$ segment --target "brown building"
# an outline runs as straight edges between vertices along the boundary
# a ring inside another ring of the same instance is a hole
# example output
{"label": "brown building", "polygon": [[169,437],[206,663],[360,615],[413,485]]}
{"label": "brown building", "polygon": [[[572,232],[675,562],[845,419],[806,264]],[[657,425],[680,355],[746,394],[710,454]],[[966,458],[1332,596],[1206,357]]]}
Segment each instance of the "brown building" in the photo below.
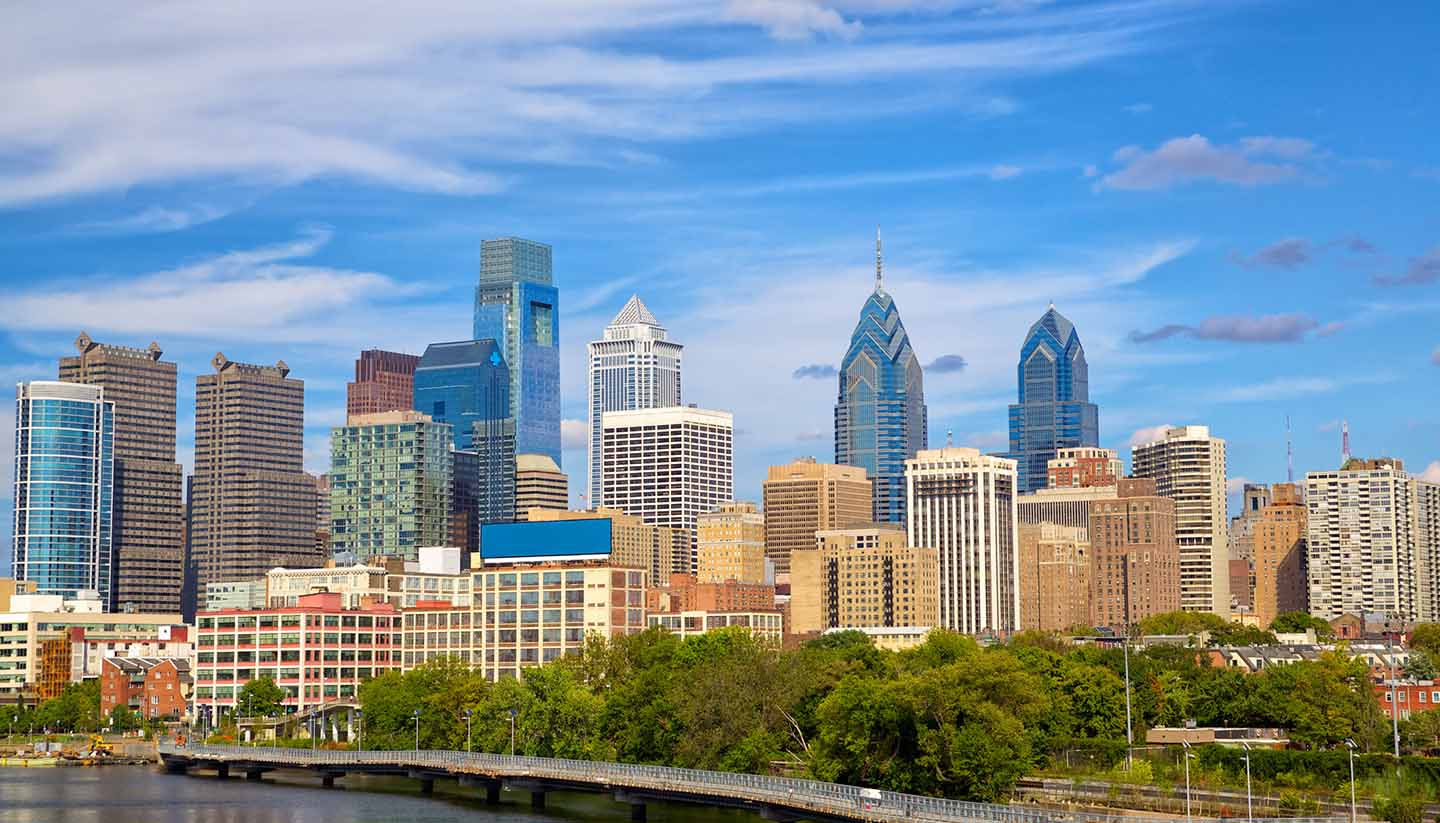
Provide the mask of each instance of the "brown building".
{"label": "brown building", "polygon": [[126,705],[144,719],[169,718],[181,719],[186,713],[191,683],[188,659],[174,659],[114,657],[104,660],[100,678],[102,715],[108,717],[116,706]]}
{"label": "brown building", "polygon": [[1058,448],[1057,456],[1047,461],[1047,488],[1061,488],[1114,486],[1122,472],[1122,462],[1115,450],[1092,447]]}
{"label": "brown building", "polygon": [[363,351],[355,363],[355,381],[347,384],[347,419],[359,415],[412,410],[414,401],[414,377],[420,358],[415,355],[373,349]]}
{"label": "brown building", "polygon": [[766,584],[766,564],[765,519],[752,502],[737,502],[720,505],[714,512],[704,513],[697,518],[697,561],[696,578],[703,583],[715,583],[731,580],[753,584]]}
{"label": "brown building", "polygon": [[1290,611],[1303,611],[1307,609],[1308,591],[1305,560],[1306,552],[1307,516],[1298,484],[1285,483],[1272,486],[1269,504],[1261,509],[1253,530],[1254,566],[1254,607],[1258,626],[1268,627],[1278,615]]}
{"label": "brown building", "polygon": [[111,611],[179,612],[184,571],[182,468],[176,461],[176,363],[161,361],[162,351],[156,342],[143,349],[97,343],[82,331],[76,341],[77,355],[59,360],[59,377],[61,381],[104,387],[105,398],[115,403],[113,545],[112,591],[102,593]]}
{"label": "brown building", "polygon": [[1156,495],[1154,480],[1121,478],[1118,483],[1118,498],[1090,503],[1091,583],[1091,625],[1105,627],[1125,627],[1151,615],[1175,611],[1180,608],[1180,556],[1175,533],[1176,501]]}
{"label": "brown building", "polygon": [[515,485],[515,511],[518,519],[524,519],[531,508],[565,511],[569,509],[568,478],[550,456],[537,454],[518,454],[516,458]]}
{"label": "brown building", "polygon": [[792,554],[790,617],[789,634],[805,634],[838,628],[918,626],[933,627],[939,622],[939,550],[907,546],[905,533],[895,524],[872,524],[867,527],[818,531],[815,548]]}
{"label": "brown building", "polygon": [[1087,530],[1045,522],[1038,524],[1021,524],[1018,529],[1020,602],[1020,626],[1022,630],[1062,632],[1075,626],[1088,625],[1090,618],[1090,547]]}
{"label": "brown building", "polygon": [[611,565],[648,570],[650,580],[662,581],[670,579],[674,571],[673,562],[679,547],[689,547],[690,535],[685,530],[647,524],[641,517],[606,508],[584,512],[534,508],[530,508],[522,519],[531,522],[607,519],[611,520]]}
{"label": "brown building", "polygon": [[789,464],[770,467],[763,485],[763,496],[767,555],[774,563],[777,576],[790,573],[790,557],[793,552],[814,549],[817,531],[852,528],[872,521],[872,485],[863,468],[818,463],[812,458],[801,458]]}
{"label": "brown building", "polygon": [[317,496],[314,478],[303,471],[304,383],[291,377],[283,361],[271,367],[237,363],[218,353],[211,361],[216,373],[196,378],[195,451],[190,528],[190,569],[194,592],[202,602],[204,586],[210,583],[261,579],[273,567],[302,568],[320,566],[325,559],[316,547]]}
{"label": "brown building", "polygon": [[650,588],[646,602],[647,610],[653,613],[710,612],[716,613],[765,612],[776,610],[775,586],[766,584],[752,584],[731,580],[715,583],[701,583],[692,575],[678,573],[670,576],[667,586]]}
{"label": "brown building", "polygon": [[0,578],[0,612],[11,612],[11,598],[16,595],[36,594],[37,586],[36,581],[17,580],[13,578]]}

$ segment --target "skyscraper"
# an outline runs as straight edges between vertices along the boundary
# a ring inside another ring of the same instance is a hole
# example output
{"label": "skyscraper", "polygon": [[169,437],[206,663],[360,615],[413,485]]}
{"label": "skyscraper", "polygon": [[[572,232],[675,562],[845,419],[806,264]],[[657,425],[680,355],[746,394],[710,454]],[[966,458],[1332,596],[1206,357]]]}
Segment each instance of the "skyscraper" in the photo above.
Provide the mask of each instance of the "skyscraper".
{"label": "skyscraper", "polygon": [[189,576],[194,583],[190,593],[201,603],[207,584],[258,579],[275,566],[302,568],[320,565],[326,559],[316,548],[316,496],[314,479],[303,471],[304,382],[289,376],[289,367],[282,361],[271,367],[231,361],[219,352],[211,361],[216,373],[197,376],[195,406],[195,461],[191,496]]}
{"label": "skyscraper", "polygon": [[861,527],[873,521],[873,490],[863,468],[817,463],[814,458],[800,458],[788,464],[770,467],[762,487],[766,551],[778,575],[788,575],[793,552],[814,549],[817,531]]}
{"label": "skyscraper", "polygon": [[480,277],[474,303],[474,338],[498,340],[510,372],[510,390],[508,400],[515,425],[517,453],[544,453],[561,465],[559,351],[559,294],[553,283],[551,247],[542,243],[511,237],[482,242]]}
{"label": "skyscraper", "polygon": [[683,346],[668,339],[666,330],[637,296],[632,296],[603,332],[602,340],[589,342],[589,458],[587,487],[590,507],[597,508],[604,505],[601,465],[601,430],[603,413],[613,411],[681,406],[681,359]]}
{"label": "skyscraper", "polygon": [[1115,499],[1093,501],[1090,505],[1091,586],[1089,624],[1120,629],[1138,624],[1145,617],[1175,611],[1181,607],[1181,554],[1176,537],[1177,502],[1156,494],[1155,480],[1119,478]]}
{"label": "skyscraper", "polygon": [[1009,407],[1009,456],[1019,464],[1019,490],[1024,493],[1045,487],[1047,480],[1047,463],[1063,448],[1099,446],[1097,406],[1088,400],[1088,370],[1083,347],[1073,324],[1052,306],[1031,327],[1022,345],[1018,367],[1018,403]]}
{"label": "skyscraper", "polygon": [[892,297],[884,290],[880,238],[877,230],[875,289],[866,301],[839,371],[839,388],[835,414],[835,463],[863,468],[872,482],[873,521],[904,523],[906,510],[905,463],[927,445],[927,413],[924,401],[922,369],[914,353]]}
{"label": "skyscraper", "polygon": [[520,454],[516,456],[515,483],[515,514],[517,520],[526,520],[528,511],[533,508],[564,511],[569,509],[568,478],[551,459],[543,455]]}
{"label": "skyscraper", "polygon": [[176,460],[176,364],[160,360],[162,351],[156,342],[143,349],[97,343],[83,332],[76,341],[77,355],[59,360],[60,381],[102,387],[115,408],[114,444],[113,591],[103,593],[112,611],[180,613],[183,576],[183,470]]}
{"label": "skyscraper", "polygon": [[516,426],[512,418],[477,420],[472,423],[471,451],[475,453],[479,469],[479,485],[474,491],[478,521],[481,525],[513,522],[516,518],[515,502],[516,462]]}
{"label": "skyscraper", "polygon": [[495,339],[472,340],[429,344],[415,369],[413,409],[430,416],[433,422],[451,424],[455,450],[472,449],[475,421],[496,421],[510,418],[511,373]]}
{"label": "skyscraper", "polygon": [[350,552],[359,563],[379,555],[418,561],[420,546],[450,546],[449,512],[453,479],[451,448],[453,440],[449,424],[434,422],[422,412],[396,411],[350,417],[348,425],[331,429],[331,515],[330,544],[333,552]]}
{"label": "skyscraper", "polygon": [[17,385],[14,494],[13,577],[34,584],[36,593],[73,596],[81,590],[94,590],[108,601],[112,588],[112,548],[115,408],[102,387],[47,381]]}
{"label": "skyscraper", "polygon": [[1408,621],[1418,619],[1421,592],[1416,483],[1405,473],[1402,461],[1383,458],[1375,460],[1350,459],[1340,470],[1307,473],[1305,482],[1307,579],[1309,613],[1328,621],[1346,613],[1360,615],[1377,613]]}
{"label": "skyscraper", "polygon": [[1132,470],[1135,477],[1154,479],[1158,495],[1174,500],[1176,508],[1175,531],[1181,561],[1181,608],[1192,611],[1208,611],[1228,619],[1230,612],[1228,537],[1227,521],[1226,442],[1212,436],[1207,426],[1181,426],[1167,429],[1160,439],[1133,447]]}
{"label": "skyscraper", "polygon": [[721,503],[714,511],[701,513],[697,520],[697,558],[695,574],[698,583],[721,583],[730,580],[759,585],[766,584],[765,529],[764,517],[752,502]]}
{"label": "skyscraper", "polygon": [[355,363],[355,380],[347,384],[347,415],[351,416],[413,409],[414,375],[420,358],[415,355],[372,349],[361,352]]}
{"label": "skyscraper", "polygon": [[1419,619],[1426,622],[1435,622],[1440,619],[1440,483],[1417,479],[1414,481],[1417,515],[1417,543],[1419,574]]}
{"label": "skyscraper", "polygon": [[[1284,483],[1265,491],[1265,502],[1255,518],[1251,536],[1255,583],[1254,587],[1253,608],[1257,624],[1263,628],[1269,626],[1279,614],[1294,611],[1306,611],[1308,594],[1306,562],[1307,515],[1298,484]],[[1246,499],[1251,497],[1251,487],[1246,485]]]}
{"label": "skyscraper", "polygon": [[1013,460],[981,454],[976,448],[949,448],[922,451],[907,462],[905,478],[909,505],[908,536],[910,546],[935,548],[939,553],[939,626],[966,634],[985,634],[1018,630],[1020,621],[1017,515],[1016,504],[1016,468]]}

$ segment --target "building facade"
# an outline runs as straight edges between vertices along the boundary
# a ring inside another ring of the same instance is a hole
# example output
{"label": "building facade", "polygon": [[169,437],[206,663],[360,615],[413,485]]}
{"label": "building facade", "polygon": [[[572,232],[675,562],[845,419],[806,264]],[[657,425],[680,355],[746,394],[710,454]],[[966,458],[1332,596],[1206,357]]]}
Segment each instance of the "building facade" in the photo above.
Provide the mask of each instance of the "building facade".
{"label": "building facade", "polygon": [[924,400],[922,368],[912,348],[893,298],[884,290],[880,242],[877,231],[875,289],[864,304],[839,371],[837,402],[835,408],[835,463],[863,468],[872,484],[872,521],[906,523],[905,462],[927,446],[927,412]]}
{"label": "building facade", "polygon": [[1026,525],[1037,525],[1048,523],[1077,530],[1083,536],[1088,534],[1092,506],[1096,501],[1117,499],[1118,493],[1116,485],[1103,486],[1045,488],[1017,497],[1017,511],[1019,522]]}
{"label": "building facade", "polygon": [[275,568],[265,573],[265,601],[254,608],[292,608],[298,606],[300,597],[318,593],[333,593],[341,596],[341,605],[348,609],[359,609],[366,602],[389,602],[387,595],[387,568],[364,564],[341,566],[328,564],[324,567],[299,569]]}
{"label": "building facade", "polygon": [[541,243],[513,237],[482,241],[481,268],[474,306],[474,338],[498,340],[509,368],[509,416],[516,421],[516,452],[544,454],[562,466],[560,427],[559,293],[553,282],[552,247]]}
{"label": "building facade", "polygon": [[1420,566],[1418,554],[1416,497],[1413,480],[1405,473],[1402,461],[1385,459],[1370,461],[1352,460],[1342,469],[1306,474],[1306,559],[1309,612],[1328,621],[1344,614],[1383,614],[1403,620],[1416,620],[1419,615]]}
{"label": "building facade", "polygon": [[1414,483],[1417,517],[1417,544],[1419,575],[1418,593],[1419,599],[1418,607],[1419,619],[1426,622],[1440,622],[1440,483],[1417,479]]}
{"label": "building facade", "polygon": [[414,409],[414,377],[420,358],[416,355],[372,349],[361,352],[355,363],[355,379],[347,384],[347,421],[354,416]]}
{"label": "building facade", "polygon": [[97,592],[109,604],[113,591],[114,444],[115,408],[102,387],[49,381],[35,381],[17,386],[14,479],[14,526],[12,556],[14,578],[34,584],[37,593],[72,596],[84,591]]}
{"label": "building facade", "polygon": [[763,486],[764,521],[767,558],[773,563],[777,575],[789,575],[792,552],[813,549],[817,531],[857,527],[873,521],[873,489],[864,469],[852,466],[818,463],[812,458],[800,458],[789,464],[769,467]]}
{"label": "building facade", "polygon": [[189,659],[133,657],[114,657],[105,659],[100,677],[101,715],[107,719],[118,706],[125,706],[145,720],[168,718],[179,720],[188,714],[188,700],[192,684]]}
{"label": "building facade", "polygon": [[420,547],[450,544],[450,505],[453,489],[452,431],[449,424],[436,423],[423,413],[411,411],[351,416],[349,425],[331,429],[330,509],[331,513],[330,544],[333,551],[346,553],[362,563],[375,555],[415,560]]}
{"label": "building facade", "polygon": [[876,524],[869,527],[818,531],[815,548],[792,555],[791,599],[791,634],[806,634],[838,628],[915,626],[934,627],[939,619],[940,564],[937,549],[908,546],[905,532],[892,524]]}
{"label": "building facade", "polygon": [[1092,502],[1089,534],[1091,551],[1090,625],[1122,629],[1137,624],[1146,617],[1179,610],[1182,602],[1182,556],[1176,535],[1177,503],[1170,498],[1157,495],[1155,481],[1148,479],[1123,479],[1119,481],[1116,499]]}
{"label": "building facade", "polygon": [[1057,450],[1099,446],[1098,407],[1088,399],[1088,369],[1083,346],[1072,323],[1052,306],[1031,326],[1022,345],[1018,366],[1018,402],[1009,407],[1009,456],[1018,462],[1019,491],[1027,492],[1046,487],[1049,461],[1057,456]]}
{"label": "building facade", "polygon": [[758,639],[778,645],[784,637],[783,614],[778,611],[739,612],[721,612],[689,611],[671,614],[649,614],[648,619],[649,626],[661,628],[684,639],[728,628],[742,628]]}
{"label": "building facade", "polygon": [[681,365],[683,346],[669,339],[666,330],[637,296],[632,296],[604,330],[601,339],[588,343],[589,375],[588,507],[596,508],[604,507],[602,472],[602,423],[604,412],[682,406],[681,385]]}
{"label": "building facade", "polygon": [[1047,462],[1047,475],[1046,488],[1062,488],[1115,486],[1118,478],[1123,477],[1123,465],[1116,450],[1091,447],[1057,448],[1056,455]]}
{"label": "building facade", "polygon": [[564,511],[569,509],[569,497],[568,478],[548,456],[534,454],[521,454],[516,456],[514,507],[516,519],[525,519],[529,510],[533,508]]}
{"label": "building facade", "polygon": [[1267,627],[1282,613],[1308,610],[1308,587],[1306,569],[1307,514],[1298,484],[1276,484],[1264,497],[1266,501],[1255,517],[1250,536],[1252,565],[1254,577],[1253,610],[1258,626]]}
{"label": "building facade", "polygon": [[420,359],[414,373],[413,410],[429,415],[433,422],[451,424],[455,450],[473,449],[474,425],[477,421],[502,421],[510,419],[510,371],[498,342],[493,339],[472,340],[430,344]]}
{"label": "building facade", "polygon": [[[526,514],[529,523],[549,523],[604,520],[608,522],[598,552],[604,550],[612,566],[645,569],[649,575],[648,580],[667,581],[675,571],[674,564],[675,558],[681,551],[688,552],[690,544],[690,535],[682,530],[646,523],[641,517],[627,514],[615,509],[601,509],[581,512],[549,509],[533,509]],[[541,536],[539,540],[551,540],[558,545],[563,545],[571,539],[563,529],[548,535],[540,528],[533,532]]]}
{"label": "building facade", "polygon": [[700,514],[697,520],[697,558],[695,576],[699,582],[714,583],[732,579],[745,583],[763,584],[767,582],[765,519],[752,502],[723,503],[713,511]]}
{"label": "building facade", "polygon": [[1090,573],[1091,562],[1088,530],[1048,523],[1026,524],[1022,522],[1018,529],[1020,610],[1020,629],[1050,632],[1064,632],[1076,626],[1090,625]]}
{"label": "building facade", "polygon": [[1016,500],[1016,464],[1013,460],[985,455],[972,448],[927,449],[905,463],[909,509],[908,535],[910,545],[936,548],[939,554],[939,626],[968,634],[1009,633],[1019,628],[1018,538]]}
{"label": "building facade", "polygon": [[472,423],[471,447],[478,470],[478,484],[472,492],[477,510],[476,518],[480,524],[513,522],[516,518],[517,446],[517,426],[512,418],[479,421]]}
{"label": "building facade", "polygon": [[1168,428],[1158,440],[1135,446],[1132,452],[1132,472],[1135,477],[1155,480],[1158,495],[1174,500],[1176,511],[1175,531],[1181,557],[1181,608],[1191,611],[1208,611],[1228,619],[1230,612],[1226,463],[1226,442],[1213,436],[1205,425]]}
{"label": "building facade", "polygon": [[162,351],[156,342],[143,349],[97,343],[84,332],[76,340],[77,355],[59,360],[59,380],[104,388],[106,400],[114,404],[114,475],[112,541],[113,558],[111,608],[117,611],[180,612],[184,568],[182,468],[176,461],[176,363],[161,360]]}

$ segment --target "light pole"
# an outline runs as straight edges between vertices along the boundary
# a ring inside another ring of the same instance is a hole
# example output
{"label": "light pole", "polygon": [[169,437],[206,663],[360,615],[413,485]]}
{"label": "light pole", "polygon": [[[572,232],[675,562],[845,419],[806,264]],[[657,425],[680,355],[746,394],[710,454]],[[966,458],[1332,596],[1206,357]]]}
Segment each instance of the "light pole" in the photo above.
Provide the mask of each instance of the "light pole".
{"label": "light pole", "polygon": [[1251,785],[1251,748],[1248,743],[1242,742],[1241,744],[1245,752],[1244,758],[1246,770],[1247,808],[1247,819],[1249,823],[1253,823],[1253,799]]}
{"label": "light pole", "polygon": [[364,728],[363,713],[363,709],[356,709],[356,718],[358,737],[357,749],[363,752],[363,732]]}
{"label": "light pole", "polygon": [[419,751],[420,718],[421,713],[420,709],[416,708],[413,713],[413,717],[415,729],[415,752]]}
{"label": "light pole", "polygon": [[1123,645],[1125,680],[1127,751],[1127,769],[1133,768],[1133,748],[1134,744],[1133,735],[1131,696],[1131,680],[1128,649],[1130,627],[1127,620]]}
{"label": "light pole", "polygon": [[511,708],[509,711],[511,731],[511,738],[510,753],[512,757],[515,755],[516,743],[516,721],[517,709]]}
{"label": "light pole", "polygon": [[[1387,650],[1389,658],[1391,693],[1391,702],[1390,711],[1392,719],[1393,749],[1396,765],[1397,780],[1401,777],[1400,740],[1398,729],[1398,715],[1399,711],[1397,691],[1397,681],[1395,665],[1395,653],[1393,644],[1394,634],[1387,631]],[[1390,629],[1389,621],[1387,617],[1387,629]]]}
{"label": "light pole", "polygon": [[1354,755],[1356,747],[1356,742],[1348,737],[1345,741],[1348,751],[1350,782],[1351,813],[1350,816],[1351,823],[1356,823],[1357,812],[1356,809],[1356,793],[1354,767]]}
{"label": "light pole", "polygon": [[1182,756],[1184,760],[1184,768],[1186,787],[1186,819],[1188,823],[1192,820],[1191,793],[1190,766],[1191,752],[1190,754],[1191,745],[1188,741],[1182,740]]}
{"label": "light pole", "polygon": [[466,743],[466,750],[468,754],[472,750],[471,741],[472,709],[466,708],[463,713],[466,723],[467,730]]}

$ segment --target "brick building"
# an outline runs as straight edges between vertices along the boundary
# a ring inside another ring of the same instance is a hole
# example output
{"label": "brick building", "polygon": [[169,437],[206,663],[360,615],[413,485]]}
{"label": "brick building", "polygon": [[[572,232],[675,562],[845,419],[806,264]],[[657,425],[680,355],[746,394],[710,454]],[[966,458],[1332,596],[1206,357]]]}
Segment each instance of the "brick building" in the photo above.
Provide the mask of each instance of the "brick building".
{"label": "brick building", "polygon": [[184,659],[116,657],[105,659],[100,677],[102,715],[108,718],[115,707],[124,704],[144,719],[171,718],[179,719],[185,716],[192,683],[189,661]]}

